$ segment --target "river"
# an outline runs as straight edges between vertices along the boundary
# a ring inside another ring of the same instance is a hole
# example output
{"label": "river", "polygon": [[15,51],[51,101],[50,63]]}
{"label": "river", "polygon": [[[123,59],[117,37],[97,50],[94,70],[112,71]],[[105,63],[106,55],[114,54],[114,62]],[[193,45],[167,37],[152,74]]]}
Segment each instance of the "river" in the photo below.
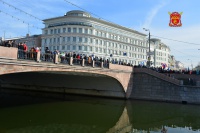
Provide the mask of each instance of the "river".
{"label": "river", "polygon": [[37,92],[14,93],[8,92],[10,93],[0,93],[0,133],[163,133],[200,133],[200,105],[187,105],[170,103],[154,102],[131,100],[111,99],[91,97],[87,97],[71,95],[39,93]]}

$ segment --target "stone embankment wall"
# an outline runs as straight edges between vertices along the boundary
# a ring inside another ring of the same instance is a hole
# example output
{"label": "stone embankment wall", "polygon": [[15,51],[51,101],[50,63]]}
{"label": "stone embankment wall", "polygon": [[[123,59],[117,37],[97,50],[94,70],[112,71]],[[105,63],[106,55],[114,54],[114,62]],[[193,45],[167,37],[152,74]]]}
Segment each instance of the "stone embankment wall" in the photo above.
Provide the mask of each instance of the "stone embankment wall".
{"label": "stone embankment wall", "polygon": [[133,85],[132,91],[130,97],[130,98],[134,99],[151,100],[160,101],[185,103],[200,104],[200,87],[188,86],[183,86],[181,81],[178,80],[171,77],[166,76],[163,74],[155,72],[149,69],[143,68],[134,68]]}

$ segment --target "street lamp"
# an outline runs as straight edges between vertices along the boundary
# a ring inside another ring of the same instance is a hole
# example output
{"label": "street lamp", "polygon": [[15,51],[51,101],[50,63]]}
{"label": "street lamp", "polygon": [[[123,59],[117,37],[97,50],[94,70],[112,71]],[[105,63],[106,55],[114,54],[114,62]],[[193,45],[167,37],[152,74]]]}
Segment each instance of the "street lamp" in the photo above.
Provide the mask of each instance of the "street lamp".
{"label": "street lamp", "polygon": [[148,38],[149,42],[149,51],[148,55],[149,53],[148,59],[148,63],[147,63],[150,68],[150,62],[151,58],[150,53],[150,30],[145,28],[143,28],[143,30],[148,31],[149,31],[149,40]]}
{"label": "street lamp", "polygon": [[193,71],[193,64],[191,59],[187,59],[191,61],[191,67]]}

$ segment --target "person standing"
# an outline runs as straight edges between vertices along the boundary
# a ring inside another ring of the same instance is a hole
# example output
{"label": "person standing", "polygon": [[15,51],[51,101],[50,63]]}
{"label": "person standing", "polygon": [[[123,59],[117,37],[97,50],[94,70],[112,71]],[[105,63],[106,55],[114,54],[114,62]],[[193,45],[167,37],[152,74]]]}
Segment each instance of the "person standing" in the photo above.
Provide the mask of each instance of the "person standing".
{"label": "person standing", "polygon": [[45,50],[45,61],[49,61],[50,59],[50,51],[48,47],[46,47]]}
{"label": "person standing", "polygon": [[23,44],[23,58],[26,59],[27,58],[27,54],[28,48],[25,42]]}

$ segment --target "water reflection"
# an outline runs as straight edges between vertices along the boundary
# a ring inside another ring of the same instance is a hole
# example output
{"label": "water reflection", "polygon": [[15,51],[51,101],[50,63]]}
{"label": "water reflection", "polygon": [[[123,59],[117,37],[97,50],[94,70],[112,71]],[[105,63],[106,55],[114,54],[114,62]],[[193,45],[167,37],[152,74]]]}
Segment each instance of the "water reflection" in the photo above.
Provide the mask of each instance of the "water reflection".
{"label": "water reflection", "polygon": [[[21,100],[23,96],[6,95],[8,96],[1,96],[1,101],[7,101],[8,105],[1,104],[0,113],[0,119],[1,117],[0,126],[0,133],[20,133],[24,132],[39,133],[84,133],[106,133],[109,128],[114,126],[119,119],[121,115],[125,105],[125,101],[119,100],[101,99],[82,97],[71,98],[70,96],[66,96],[66,100],[61,101],[60,99],[56,99],[55,101],[36,97],[32,97],[28,98],[27,96],[24,97],[26,100],[25,101]],[[12,97],[11,102],[9,99]]]}
{"label": "water reflection", "polygon": [[155,133],[159,133],[162,131],[164,132],[163,128],[166,128],[165,132],[169,133],[173,133],[196,132],[194,133],[199,132],[200,126],[200,113],[199,111],[200,107],[196,105],[183,105],[179,104],[151,102],[137,101],[128,101],[126,107],[127,107],[129,119],[132,126],[132,132],[144,131],[148,133],[148,132]]}
{"label": "water reflection", "polygon": [[196,105],[185,105],[154,102],[136,101],[128,101],[113,99],[115,100],[108,99],[74,96],[72,96],[57,94],[50,98],[41,98],[41,96],[50,97],[46,94],[39,94],[40,98],[38,95],[30,93],[34,95],[26,95],[0,94],[0,133],[17,133],[28,132],[33,133],[37,132],[44,133],[111,133],[180,133],[195,133],[200,132],[200,113],[199,111],[200,107]]}

